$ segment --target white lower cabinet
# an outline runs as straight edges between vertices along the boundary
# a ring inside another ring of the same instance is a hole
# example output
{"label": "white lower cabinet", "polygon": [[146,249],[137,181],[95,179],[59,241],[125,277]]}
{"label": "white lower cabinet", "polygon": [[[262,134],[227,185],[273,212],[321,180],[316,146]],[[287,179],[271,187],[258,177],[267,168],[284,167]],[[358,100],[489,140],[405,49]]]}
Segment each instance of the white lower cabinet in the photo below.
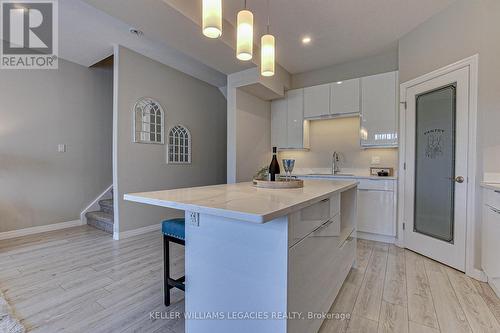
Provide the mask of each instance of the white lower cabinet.
{"label": "white lower cabinet", "polygon": [[358,189],[358,231],[388,236],[395,236],[395,213],[394,192],[382,190],[374,190]]}
{"label": "white lower cabinet", "polygon": [[488,189],[483,192],[484,203],[483,208],[482,233],[482,267],[488,278],[488,282],[500,298],[500,259],[497,257],[500,252],[500,192]]}
{"label": "white lower cabinet", "polygon": [[[385,241],[395,241],[396,232],[396,227],[397,223],[396,219],[397,197],[397,187],[395,179],[386,179],[382,178],[378,179],[356,178],[359,183],[357,197],[357,230],[362,233],[357,236],[363,238]],[[298,177],[302,179],[321,179],[325,180],[325,178],[303,177]],[[331,179],[340,180],[344,178],[340,177],[332,177]]]}
{"label": "white lower cabinet", "polygon": [[335,232],[337,228],[334,221],[329,224],[321,227],[289,250],[289,288],[290,292],[288,301],[289,311],[302,313],[305,318],[291,321],[286,333],[318,332],[322,322],[316,318],[308,318],[309,313],[321,314],[332,306],[332,300],[336,297],[352,266],[356,252],[355,248],[356,244],[354,233],[339,245],[339,234]]}
{"label": "white lower cabinet", "polygon": [[288,261],[288,290],[287,313],[300,313],[304,316],[300,319],[289,319],[287,325],[287,333],[319,332],[323,320],[317,317],[310,317],[309,314],[317,314],[326,313],[331,307],[355,260],[356,254],[356,230],[355,212],[356,190],[352,189],[310,206],[302,210],[292,218],[289,215],[289,238],[293,239],[292,247],[289,240]]}

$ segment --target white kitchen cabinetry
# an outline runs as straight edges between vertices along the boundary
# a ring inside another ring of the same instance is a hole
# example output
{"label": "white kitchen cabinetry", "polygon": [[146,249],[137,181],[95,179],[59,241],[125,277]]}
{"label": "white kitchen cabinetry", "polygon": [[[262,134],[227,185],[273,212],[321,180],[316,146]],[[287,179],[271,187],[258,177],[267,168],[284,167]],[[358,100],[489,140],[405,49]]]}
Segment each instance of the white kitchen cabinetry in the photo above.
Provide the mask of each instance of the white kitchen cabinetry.
{"label": "white kitchen cabinetry", "polygon": [[282,148],[287,146],[287,137],[288,133],[287,128],[287,99],[280,99],[272,102],[271,107],[271,138],[272,146],[275,147]]}
{"label": "white kitchen cabinetry", "polygon": [[337,116],[354,115],[360,113],[360,79],[350,79],[352,80],[341,81],[330,84],[330,114],[333,116]]}
{"label": "white kitchen cabinetry", "polygon": [[483,193],[484,202],[483,209],[482,232],[482,267],[488,278],[488,282],[500,298],[500,262],[498,255],[500,252],[500,187],[499,190],[485,189]]}
{"label": "white kitchen cabinetry", "polygon": [[396,222],[397,192],[397,180],[393,178],[389,179],[379,178],[328,176],[315,177],[313,176],[299,176],[300,179],[344,180],[349,179],[353,179],[359,182],[357,193],[357,224],[358,238],[389,242],[395,242],[397,220]]}
{"label": "white kitchen cabinetry", "polygon": [[285,99],[276,100],[271,102],[271,140],[272,146],[281,149],[305,149],[309,148],[309,121],[304,120],[304,93],[303,89],[297,89],[288,91]]}
{"label": "white kitchen cabinetry", "polygon": [[358,190],[358,231],[373,234],[392,237],[396,237],[396,211],[395,180],[374,180],[360,179]]}
{"label": "white kitchen cabinetry", "polygon": [[331,115],[330,114],[330,84],[325,84],[304,88],[304,118],[317,118]]}
{"label": "white kitchen cabinetry", "polygon": [[397,115],[398,109],[398,98],[397,94],[398,88],[398,72],[390,72],[361,78],[361,128],[360,132],[361,140],[361,146],[366,148],[375,147],[395,147],[398,143],[398,119]]}
{"label": "white kitchen cabinetry", "polygon": [[[332,303],[342,286],[355,260],[356,254],[356,224],[355,213],[356,189],[351,189],[293,214],[295,217],[289,216],[289,239],[293,239],[293,245],[289,248],[288,263],[288,311],[296,313],[322,313],[331,308]],[[322,322],[307,317],[301,320],[292,320],[288,322],[287,333],[318,332]]]}
{"label": "white kitchen cabinetry", "polygon": [[359,231],[388,236],[395,237],[394,208],[394,195],[392,192],[375,190],[359,190],[358,195],[358,219]]}

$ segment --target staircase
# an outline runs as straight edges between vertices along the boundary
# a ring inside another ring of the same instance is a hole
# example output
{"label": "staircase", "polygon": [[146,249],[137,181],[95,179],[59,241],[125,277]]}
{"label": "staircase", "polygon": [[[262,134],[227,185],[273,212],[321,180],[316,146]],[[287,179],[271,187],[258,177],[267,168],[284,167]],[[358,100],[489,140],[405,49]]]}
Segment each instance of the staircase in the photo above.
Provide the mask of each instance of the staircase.
{"label": "staircase", "polygon": [[96,228],[104,231],[108,233],[113,234],[114,215],[113,214],[113,198],[109,199],[104,199],[99,201],[100,210],[98,211],[89,212],[85,214],[87,220],[87,224]]}

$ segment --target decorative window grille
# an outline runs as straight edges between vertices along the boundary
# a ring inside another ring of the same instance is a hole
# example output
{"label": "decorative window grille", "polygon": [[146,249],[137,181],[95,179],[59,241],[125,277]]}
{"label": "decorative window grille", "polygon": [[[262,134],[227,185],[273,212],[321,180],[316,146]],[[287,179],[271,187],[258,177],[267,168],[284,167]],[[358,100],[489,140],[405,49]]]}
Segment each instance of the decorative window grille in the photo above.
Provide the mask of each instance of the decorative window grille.
{"label": "decorative window grille", "polygon": [[164,144],[164,113],[160,104],[155,100],[148,98],[140,98],[134,106],[134,142],[141,143]]}
{"label": "decorative window grille", "polygon": [[168,137],[168,145],[167,164],[187,164],[191,163],[191,135],[188,129],[182,125],[178,125],[170,129]]}

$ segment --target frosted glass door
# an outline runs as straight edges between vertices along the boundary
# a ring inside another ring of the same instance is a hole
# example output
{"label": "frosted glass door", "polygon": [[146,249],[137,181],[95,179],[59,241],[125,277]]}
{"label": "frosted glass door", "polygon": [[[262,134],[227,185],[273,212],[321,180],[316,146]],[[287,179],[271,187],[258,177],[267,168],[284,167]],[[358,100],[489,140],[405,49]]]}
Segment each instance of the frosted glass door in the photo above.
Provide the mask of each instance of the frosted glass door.
{"label": "frosted glass door", "polygon": [[415,181],[414,231],[444,241],[453,243],[454,227],[455,161],[456,121],[456,85],[453,84],[416,96]]}

